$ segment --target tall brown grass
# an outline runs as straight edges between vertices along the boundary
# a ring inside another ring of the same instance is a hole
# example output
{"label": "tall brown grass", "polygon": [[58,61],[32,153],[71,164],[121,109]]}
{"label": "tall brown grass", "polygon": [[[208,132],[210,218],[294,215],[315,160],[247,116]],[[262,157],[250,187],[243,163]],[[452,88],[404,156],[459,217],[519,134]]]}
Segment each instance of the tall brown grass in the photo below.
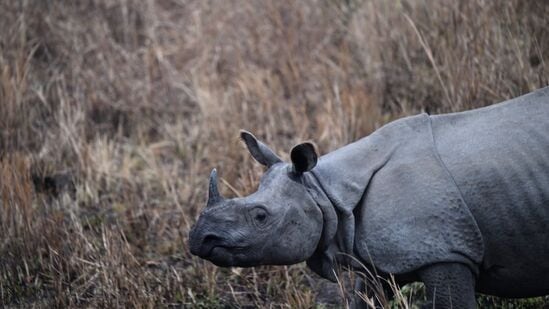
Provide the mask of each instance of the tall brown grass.
{"label": "tall brown grass", "polygon": [[415,0],[389,1],[359,0],[247,1],[121,0],[55,1],[0,1],[0,303],[4,306],[36,307],[65,306],[115,307],[202,306],[312,307],[317,301],[321,282],[302,265],[248,269],[220,269],[189,255],[186,234],[204,204],[208,171],[215,166],[220,170],[226,195],[240,195],[252,192],[261,172],[236,138],[240,128],[249,129],[287,158],[287,150],[299,140],[314,139],[323,154],[365,135],[394,118],[423,111],[434,113],[456,111],[492,104],[549,84],[549,6],[547,1],[427,1]]}

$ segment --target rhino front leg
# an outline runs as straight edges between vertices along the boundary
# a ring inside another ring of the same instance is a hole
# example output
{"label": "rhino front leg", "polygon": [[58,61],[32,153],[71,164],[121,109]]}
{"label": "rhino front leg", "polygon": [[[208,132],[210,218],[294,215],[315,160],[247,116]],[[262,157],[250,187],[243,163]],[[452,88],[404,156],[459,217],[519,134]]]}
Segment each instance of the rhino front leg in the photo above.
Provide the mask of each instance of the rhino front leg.
{"label": "rhino front leg", "polygon": [[475,287],[475,279],[470,269],[465,265],[458,263],[441,263],[422,268],[418,273],[421,280],[425,284],[427,295],[427,304],[424,305],[424,308],[432,308],[443,309],[450,308],[457,309],[468,308],[476,308]]}

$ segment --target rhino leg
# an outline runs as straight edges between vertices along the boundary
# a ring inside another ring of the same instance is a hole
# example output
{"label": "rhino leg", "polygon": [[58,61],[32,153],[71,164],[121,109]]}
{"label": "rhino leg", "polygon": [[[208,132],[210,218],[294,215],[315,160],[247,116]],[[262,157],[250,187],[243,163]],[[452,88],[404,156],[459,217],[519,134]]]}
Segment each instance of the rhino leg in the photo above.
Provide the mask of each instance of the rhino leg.
{"label": "rhino leg", "polygon": [[425,267],[418,271],[418,275],[426,287],[427,297],[427,304],[424,305],[424,308],[451,308],[455,309],[468,308],[476,308],[475,287],[475,279],[470,269],[465,265],[457,263],[441,263]]}

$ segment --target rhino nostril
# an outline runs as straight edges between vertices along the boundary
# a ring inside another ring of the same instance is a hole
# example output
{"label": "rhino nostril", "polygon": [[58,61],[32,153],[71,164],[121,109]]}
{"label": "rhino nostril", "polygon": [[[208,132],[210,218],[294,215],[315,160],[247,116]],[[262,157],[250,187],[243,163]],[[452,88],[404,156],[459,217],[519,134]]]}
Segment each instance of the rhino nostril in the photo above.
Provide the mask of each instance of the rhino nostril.
{"label": "rhino nostril", "polygon": [[219,242],[223,239],[222,238],[216,235],[212,234],[209,234],[204,237],[203,242],[204,245],[213,243],[217,242]]}

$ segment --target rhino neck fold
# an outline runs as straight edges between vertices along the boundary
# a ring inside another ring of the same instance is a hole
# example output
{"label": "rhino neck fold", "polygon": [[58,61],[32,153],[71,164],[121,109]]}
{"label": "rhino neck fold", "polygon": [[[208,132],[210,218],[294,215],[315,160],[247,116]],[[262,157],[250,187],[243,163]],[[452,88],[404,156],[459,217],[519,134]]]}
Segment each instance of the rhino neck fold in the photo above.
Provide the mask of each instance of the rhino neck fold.
{"label": "rhino neck fold", "polygon": [[354,253],[355,219],[353,211],[360,203],[368,186],[370,180],[374,174],[386,164],[399,143],[387,138],[386,134],[377,132],[369,136],[339,149],[320,158],[318,165],[311,172],[311,176],[307,178],[313,197],[323,214],[323,233],[316,252],[312,257],[307,260],[307,265],[318,274],[330,280],[336,281],[335,270],[335,263],[346,265],[353,265]]}
{"label": "rhino neck fold", "polygon": [[373,175],[386,164],[396,149],[404,142],[403,137],[399,136],[394,136],[395,131],[393,127],[399,126],[399,122],[394,122],[383,127],[369,136],[329,153],[321,157],[317,165],[312,172],[317,179],[336,209],[346,215],[352,215],[353,210],[360,202]]}
{"label": "rhino neck fold", "polygon": [[312,256],[307,259],[307,264],[314,272],[323,277],[332,281],[336,281],[334,262],[335,254],[339,251],[339,247],[335,237],[337,232],[338,224],[338,217],[335,208],[316,178],[312,173],[308,174],[304,179],[304,183],[311,197],[315,202],[321,211],[322,215],[322,234],[316,249]]}

